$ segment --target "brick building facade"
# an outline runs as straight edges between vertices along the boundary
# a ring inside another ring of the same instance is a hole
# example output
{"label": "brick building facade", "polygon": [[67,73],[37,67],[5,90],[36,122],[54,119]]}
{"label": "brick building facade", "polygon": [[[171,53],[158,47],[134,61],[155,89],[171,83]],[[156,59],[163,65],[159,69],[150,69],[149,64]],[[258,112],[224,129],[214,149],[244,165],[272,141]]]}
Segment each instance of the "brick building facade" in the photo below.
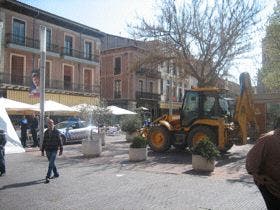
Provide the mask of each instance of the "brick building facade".
{"label": "brick building facade", "polygon": [[51,99],[67,105],[73,105],[81,103],[95,103],[99,101],[100,93],[100,51],[101,43],[100,38],[104,35],[100,31],[58,16],[28,5],[12,0],[4,0],[0,2],[0,37],[1,42],[0,57],[0,87],[2,96],[16,100],[29,103],[37,103],[39,99],[30,97],[29,92],[32,72],[39,69],[40,59],[40,45],[39,30],[40,26],[46,27],[46,47],[47,51],[46,56],[45,84],[46,99]]}
{"label": "brick building facade", "polygon": [[108,35],[102,42],[101,69],[101,97],[107,100],[108,105],[113,104],[130,110],[134,110],[138,107],[144,106],[149,109],[154,117],[159,115],[159,109],[160,95],[159,91],[160,79],[160,73],[158,69],[146,67],[139,65],[140,54],[144,52],[140,42],[125,38]]}

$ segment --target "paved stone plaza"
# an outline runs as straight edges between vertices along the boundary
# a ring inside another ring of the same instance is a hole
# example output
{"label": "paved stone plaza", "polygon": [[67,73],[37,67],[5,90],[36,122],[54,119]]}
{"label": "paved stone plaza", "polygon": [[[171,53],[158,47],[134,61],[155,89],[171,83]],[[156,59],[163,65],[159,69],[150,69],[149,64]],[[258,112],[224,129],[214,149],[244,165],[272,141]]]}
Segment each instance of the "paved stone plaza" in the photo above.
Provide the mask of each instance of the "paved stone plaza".
{"label": "paved stone plaza", "polygon": [[0,209],[109,209],[255,209],[266,209],[260,193],[253,183],[252,177],[247,174],[244,167],[246,154],[251,145],[235,146],[229,152],[217,160],[215,172],[210,175],[193,172],[191,165],[191,156],[189,152],[172,150],[163,154],[159,154],[149,151],[148,160],[143,162],[134,163],[128,162],[128,150],[129,144],[125,142],[125,138],[122,134],[118,136],[106,136],[106,144],[101,156],[96,158],[84,158],[80,151],[82,146],[78,144],[65,146],[64,155],[57,159],[58,170],[61,176],[47,184],[43,184],[48,164],[46,158],[40,156],[40,151],[32,149],[25,153],[6,155],[7,175],[0,178]]}

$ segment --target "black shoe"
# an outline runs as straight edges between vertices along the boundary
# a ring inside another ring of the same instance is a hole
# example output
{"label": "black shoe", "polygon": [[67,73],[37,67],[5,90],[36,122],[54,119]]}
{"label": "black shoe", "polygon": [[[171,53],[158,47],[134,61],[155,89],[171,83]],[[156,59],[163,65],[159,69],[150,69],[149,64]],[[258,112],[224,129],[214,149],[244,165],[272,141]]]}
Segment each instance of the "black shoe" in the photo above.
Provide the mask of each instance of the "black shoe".
{"label": "black shoe", "polygon": [[55,175],[54,175],[49,179],[54,179],[59,177],[59,174]]}
{"label": "black shoe", "polygon": [[46,177],[44,184],[45,183],[46,184],[50,182],[49,177]]}
{"label": "black shoe", "polygon": [[0,176],[3,177],[1,176],[5,176],[5,172],[0,172]]}

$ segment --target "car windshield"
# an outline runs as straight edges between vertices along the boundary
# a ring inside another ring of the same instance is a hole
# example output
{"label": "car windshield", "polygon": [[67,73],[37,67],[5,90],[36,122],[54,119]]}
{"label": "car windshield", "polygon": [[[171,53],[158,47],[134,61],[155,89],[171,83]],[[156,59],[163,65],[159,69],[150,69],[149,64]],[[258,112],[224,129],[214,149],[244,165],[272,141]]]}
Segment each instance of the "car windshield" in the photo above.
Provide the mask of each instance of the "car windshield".
{"label": "car windshield", "polygon": [[69,122],[67,121],[63,122],[61,122],[55,125],[56,130],[57,129],[60,129],[67,128],[67,127],[69,124]]}
{"label": "car windshield", "polygon": [[55,128],[58,129],[63,129],[71,127],[74,129],[87,127],[88,126],[86,122],[87,121],[65,121],[61,122],[55,125]]}

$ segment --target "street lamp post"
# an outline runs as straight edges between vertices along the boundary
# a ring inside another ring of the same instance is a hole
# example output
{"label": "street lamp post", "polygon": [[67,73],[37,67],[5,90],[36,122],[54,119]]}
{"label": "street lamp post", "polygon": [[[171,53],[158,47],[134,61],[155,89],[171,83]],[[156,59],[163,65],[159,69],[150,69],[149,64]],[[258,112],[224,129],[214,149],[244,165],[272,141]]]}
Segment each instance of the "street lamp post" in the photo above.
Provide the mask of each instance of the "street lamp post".
{"label": "street lamp post", "polygon": [[45,91],[45,70],[46,52],[46,27],[42,26],[40,26],[40,147],[42,147],[43,140],[44,136],[44,120],[45,116],[44,111]]}

